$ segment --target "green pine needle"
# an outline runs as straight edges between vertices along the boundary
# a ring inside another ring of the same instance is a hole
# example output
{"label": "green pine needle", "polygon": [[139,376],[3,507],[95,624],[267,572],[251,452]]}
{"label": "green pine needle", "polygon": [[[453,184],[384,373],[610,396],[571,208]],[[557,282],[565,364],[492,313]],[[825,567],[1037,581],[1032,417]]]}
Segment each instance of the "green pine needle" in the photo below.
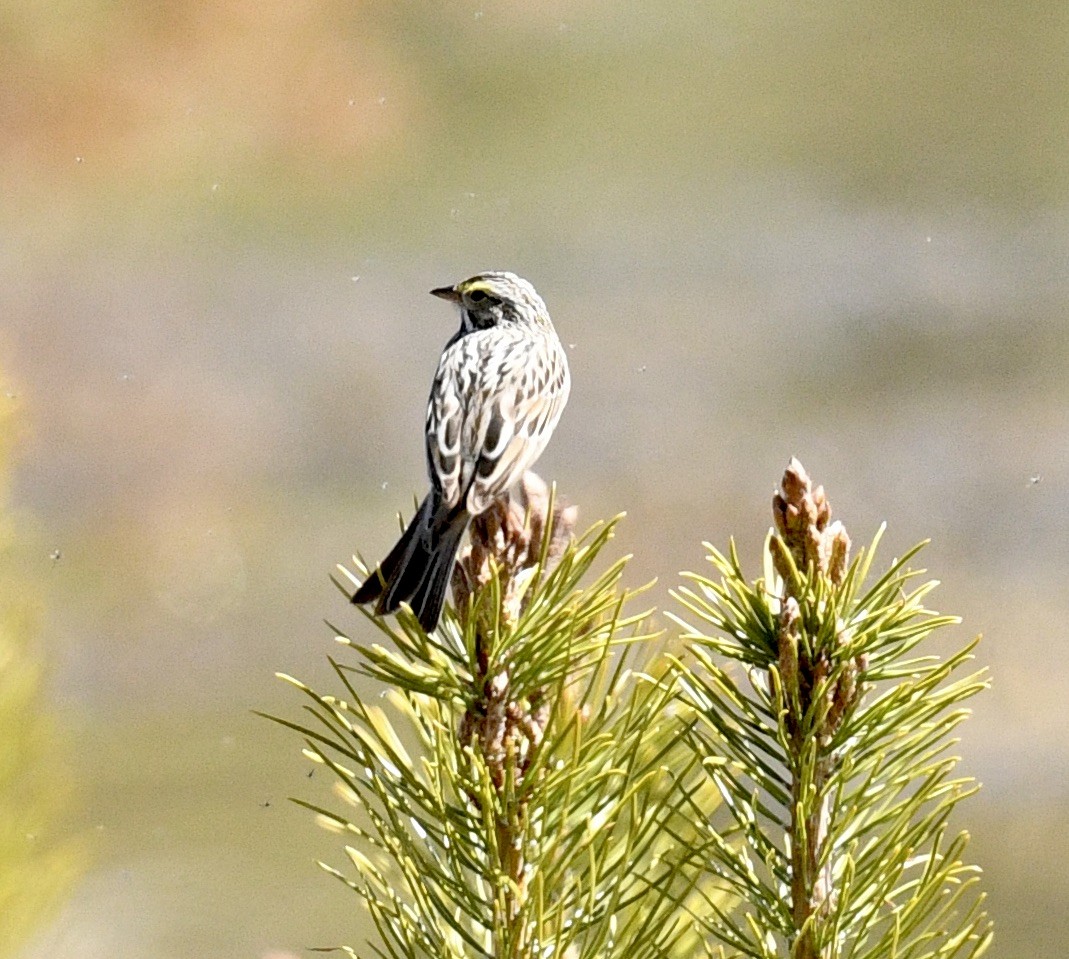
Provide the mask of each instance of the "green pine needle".
{"label": "green pine needle", "polygon": [[[962,703],[989,685],[984,671],[958,676],[971,659],[975,641],[948,657],[913,654],[937,631],[960,620],[936,614],[923,605],[936,583],[909,586],[916,573],[905,565],[922,546],[909,551],[870,585],[865,585],[882,529],[867,550],[862,550],[837,585],[813,568],[799,571],[788,552],[788,594],[797,597],[795,637],[799,662],[823,664],[803,682],[784,674],[784,583],[774,571],[770,538],[766,541],[763,580],[746,580],[733,542],[727,555],[708,547],[717,578],[684,573],[684,584],[675,594],[686,615],[674,618],[690,645],[687,656],[672,660],[678,700],[695,713],[695,723],[684,741],[697,756],[721,796],[729,819],[721,840],[706,844],[704,870],[741,898],[741,915],[710,906],[699,919],[710,937],[743,956],[818,956],[822,959],[973,957],[985,951],[992,935],[975,886],[977,870],[963,861],[966,834],[951,832],[948,822],[956,806],[977,789],[971,778],[955,776],[952,731],[969,715]],[[800,926],[790,905],[797,860],[790,844],[815,847],[810,882],[830,882],[820,906]],[[856,702],[844,700],[850,682],[861,684]]]}

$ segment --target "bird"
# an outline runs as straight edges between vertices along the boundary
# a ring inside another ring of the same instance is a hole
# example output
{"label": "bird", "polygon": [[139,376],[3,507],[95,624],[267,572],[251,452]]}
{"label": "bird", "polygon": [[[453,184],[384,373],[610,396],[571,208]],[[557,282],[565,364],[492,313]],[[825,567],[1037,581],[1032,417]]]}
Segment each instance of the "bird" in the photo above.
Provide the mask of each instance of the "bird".
{"label": "bird", "polygon": [[566,354],[541,297],[527,280],[507,271],[480,273],[455,284],[430,290],[431,294],[455,304],[460,313],[460,327],[444,347],[435,373],[426,410],[425,431],[426,459],[431,488],[395,546],[350,598],[353,604],[375,603],[375,613],[386,616],[407,603],[426,633],[437,628],[458,549],[470,522],[508,492],[541,455],[557,425],[570,393],[570,375]]}

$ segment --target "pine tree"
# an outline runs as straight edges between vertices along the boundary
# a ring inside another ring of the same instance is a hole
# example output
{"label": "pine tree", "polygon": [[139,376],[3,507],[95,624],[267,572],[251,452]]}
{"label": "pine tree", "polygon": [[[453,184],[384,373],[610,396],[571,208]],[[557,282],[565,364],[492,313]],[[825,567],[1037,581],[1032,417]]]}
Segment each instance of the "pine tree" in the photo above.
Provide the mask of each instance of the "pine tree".
{"label": "pine tree", "polygon": [[[645,612],[628,612],[633,596],[619,586],[626,560],[619,560],[583,585],[617,523],[599,524],[573,543],[576,510],[555,508],[552,495],[536,476],[526,474],[520,505],[502,503],[476,520],[454,576],[455,611],[448,610],[440,628],[428,636],[407,610],[393,621],[370,617],[391,642],[389,648],[337,635],[356,656],[355,664],[331,660],[344,695],[323,695],[285,676],[309,697],[308,721],[289,724],[305,737],[307,758],[332,770],[348,810],[309,805],[323,825],[347,836],[348,870],[324,866],[361,896],[380,936],[375,950],[396,959],[424,956],[655,958],[690,951],[698,942],[677,904],[688,894],[685,877],[673,862],[674,836],[697,837],[697,827],[671,822],[683,798],[665,786],[679,742],[658,718],[669,708],[671,689],[639,678],[629,668],[637,647],[649,638]],[[357,677],[390,689],[386,706],[370,703],[357,689]]]}
{"label": "pine tree", "polygon": [[[343,808],[297,800],[345,840],[346,866],[323,866],[358,894],[378,930],[371,949],[392,959],[479,956],[487,959],[726,956],[855,959],[979,956],[992,938],[976,887],[977,870],[962,861],[967,836],[951,831],[949,816],[975,785],[956,774],[950,736],[967,714],[960,704],[987,684],[982,672],[951,679],[970,660],[974,643],[946,659],[915,652],[933,631],[957,622],[922,605],[935,583],[911,587],[910,552],[869,584],[877,541],[851,562],[849,538],[799,464],[791,462],[774,503],[775,530],[766,541],[763,577],[748,582],[733,545],[726,556],[709,546],[718,579],[691,574],[676,595],[685,609],[683,654],[653,658],[648,611],[630,612],[634,596],[620,586],[626,558],[593,573],[617,523],[599,524],[575,541],[575,509],[560,509],[542,482],[528,473],[518,503],[502,503],[476,520],[453,577],[454,606],[431,635],[405,610],[393,621],[365,614],[390,642],[386,647],[336,632],[352,659],[331,659],[341,695],[320,693],[286,676],[309,700],[304,721],[277,720],[301,733],[308,759],[331,770]],[[347,598],[359,578],[345,569],[338,585]],[[360,692],[369,683],[388,694],[381,705]]]}
{"label": "pine tree", "polygon": [[975,641],[948,658],[917,650],[936,631],[960,621],[928,610],[923,602],[937,583],[910,584],[919,573],[906,567],[920,546],[894,562],[872,585],[867,583],[880,535],[850,563],[850,541],[842,524],[834,521],[822,487],[814,488],[800,463],[792,460],[774,500],[775,529],[766,540],[763,577],[752,583],[745,578],[733,544],[727,556],[708,546],[719,580],[693,574],[677,595],[695,626],[681,619],[691,655],[677,662],[679,696],[700,718],[687,739],[724,801],[729,825],[709,832],[707,870],[740,899],[732,913],[711,905],[701,924],[734,955],[799,959],[914,959],[981,955],[992,936],[976,886],[978,870],[962,861],[968,834],[954,831],[948,821],[956,805],[976,790],[972,779],[955,775],[957,759],[948,754],[954,730],[968,715],[961,703],[988,685],[983,671],[952,678],[971,660]]}

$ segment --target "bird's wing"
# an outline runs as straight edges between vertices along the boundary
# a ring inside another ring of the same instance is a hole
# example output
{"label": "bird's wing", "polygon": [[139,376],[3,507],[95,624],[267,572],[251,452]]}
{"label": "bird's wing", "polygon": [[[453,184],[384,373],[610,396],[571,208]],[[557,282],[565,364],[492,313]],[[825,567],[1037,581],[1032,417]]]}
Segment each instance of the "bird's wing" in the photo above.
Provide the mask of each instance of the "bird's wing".
{"label": "bird's wing", "polygon": [[427,453],[432,482],[440,487],[444,501],[453,507],[464,500],[468,512],[480,514],[499,496],[506,492],[539,457],[554,429],[568,396],[569,381],[566,363],[556,344],[543,344],[538,338],[499,329],[472,333],[457,341],[443,353],[428,406],[427,427]]}

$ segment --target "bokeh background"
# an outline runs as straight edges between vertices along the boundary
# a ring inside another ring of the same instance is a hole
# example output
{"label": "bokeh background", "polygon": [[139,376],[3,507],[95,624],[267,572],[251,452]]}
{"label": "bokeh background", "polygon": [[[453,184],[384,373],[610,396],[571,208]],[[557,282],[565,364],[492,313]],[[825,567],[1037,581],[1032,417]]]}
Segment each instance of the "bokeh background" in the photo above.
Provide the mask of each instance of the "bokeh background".
{"label": "bokeh background", "polygon": [[933,602],[966,618],[952,644],[984,632],[979,656],[996,681],[960,734],[964,769],[985,783],[961,817],[986,878],[999,958],[1062,956],[1068,935],[1069,651],[1069,6],[1062,0],[719,2],[328,0],[57,0],[0,6],[0,347],[2,426],[18,433],[4,583],[39,610],[21,648],[37,690],[33,760],[49,809],[25,840],[48,848],[36,873],[50,882],[22,959],[261,958],[359,939],[354,898],[314,866],[337,849],[286,796],[322,798],[327,783],[308,778],[296,738],[250,714],[254,708],[295,716],[300,704],[274,671],[323,681],[333,644],[322,618],[363,629],[327,578],[356,549],[377,558],[425,482],[420,433],[428,380],[456,318],[425,291],[486,268],[515,269],[543,292],[572,360],[574,395],[541,468],[591,521],[627,510],[618,548],[635,553],[630,582],[660,577],[652,596],[664,605],[679,570],[703,565],[701,541],[737,537],[755,575],[772,490],[789,456],[799,455],[859,543],[888,521],[883,560],[929,536],[923,563],[944,583]]}

